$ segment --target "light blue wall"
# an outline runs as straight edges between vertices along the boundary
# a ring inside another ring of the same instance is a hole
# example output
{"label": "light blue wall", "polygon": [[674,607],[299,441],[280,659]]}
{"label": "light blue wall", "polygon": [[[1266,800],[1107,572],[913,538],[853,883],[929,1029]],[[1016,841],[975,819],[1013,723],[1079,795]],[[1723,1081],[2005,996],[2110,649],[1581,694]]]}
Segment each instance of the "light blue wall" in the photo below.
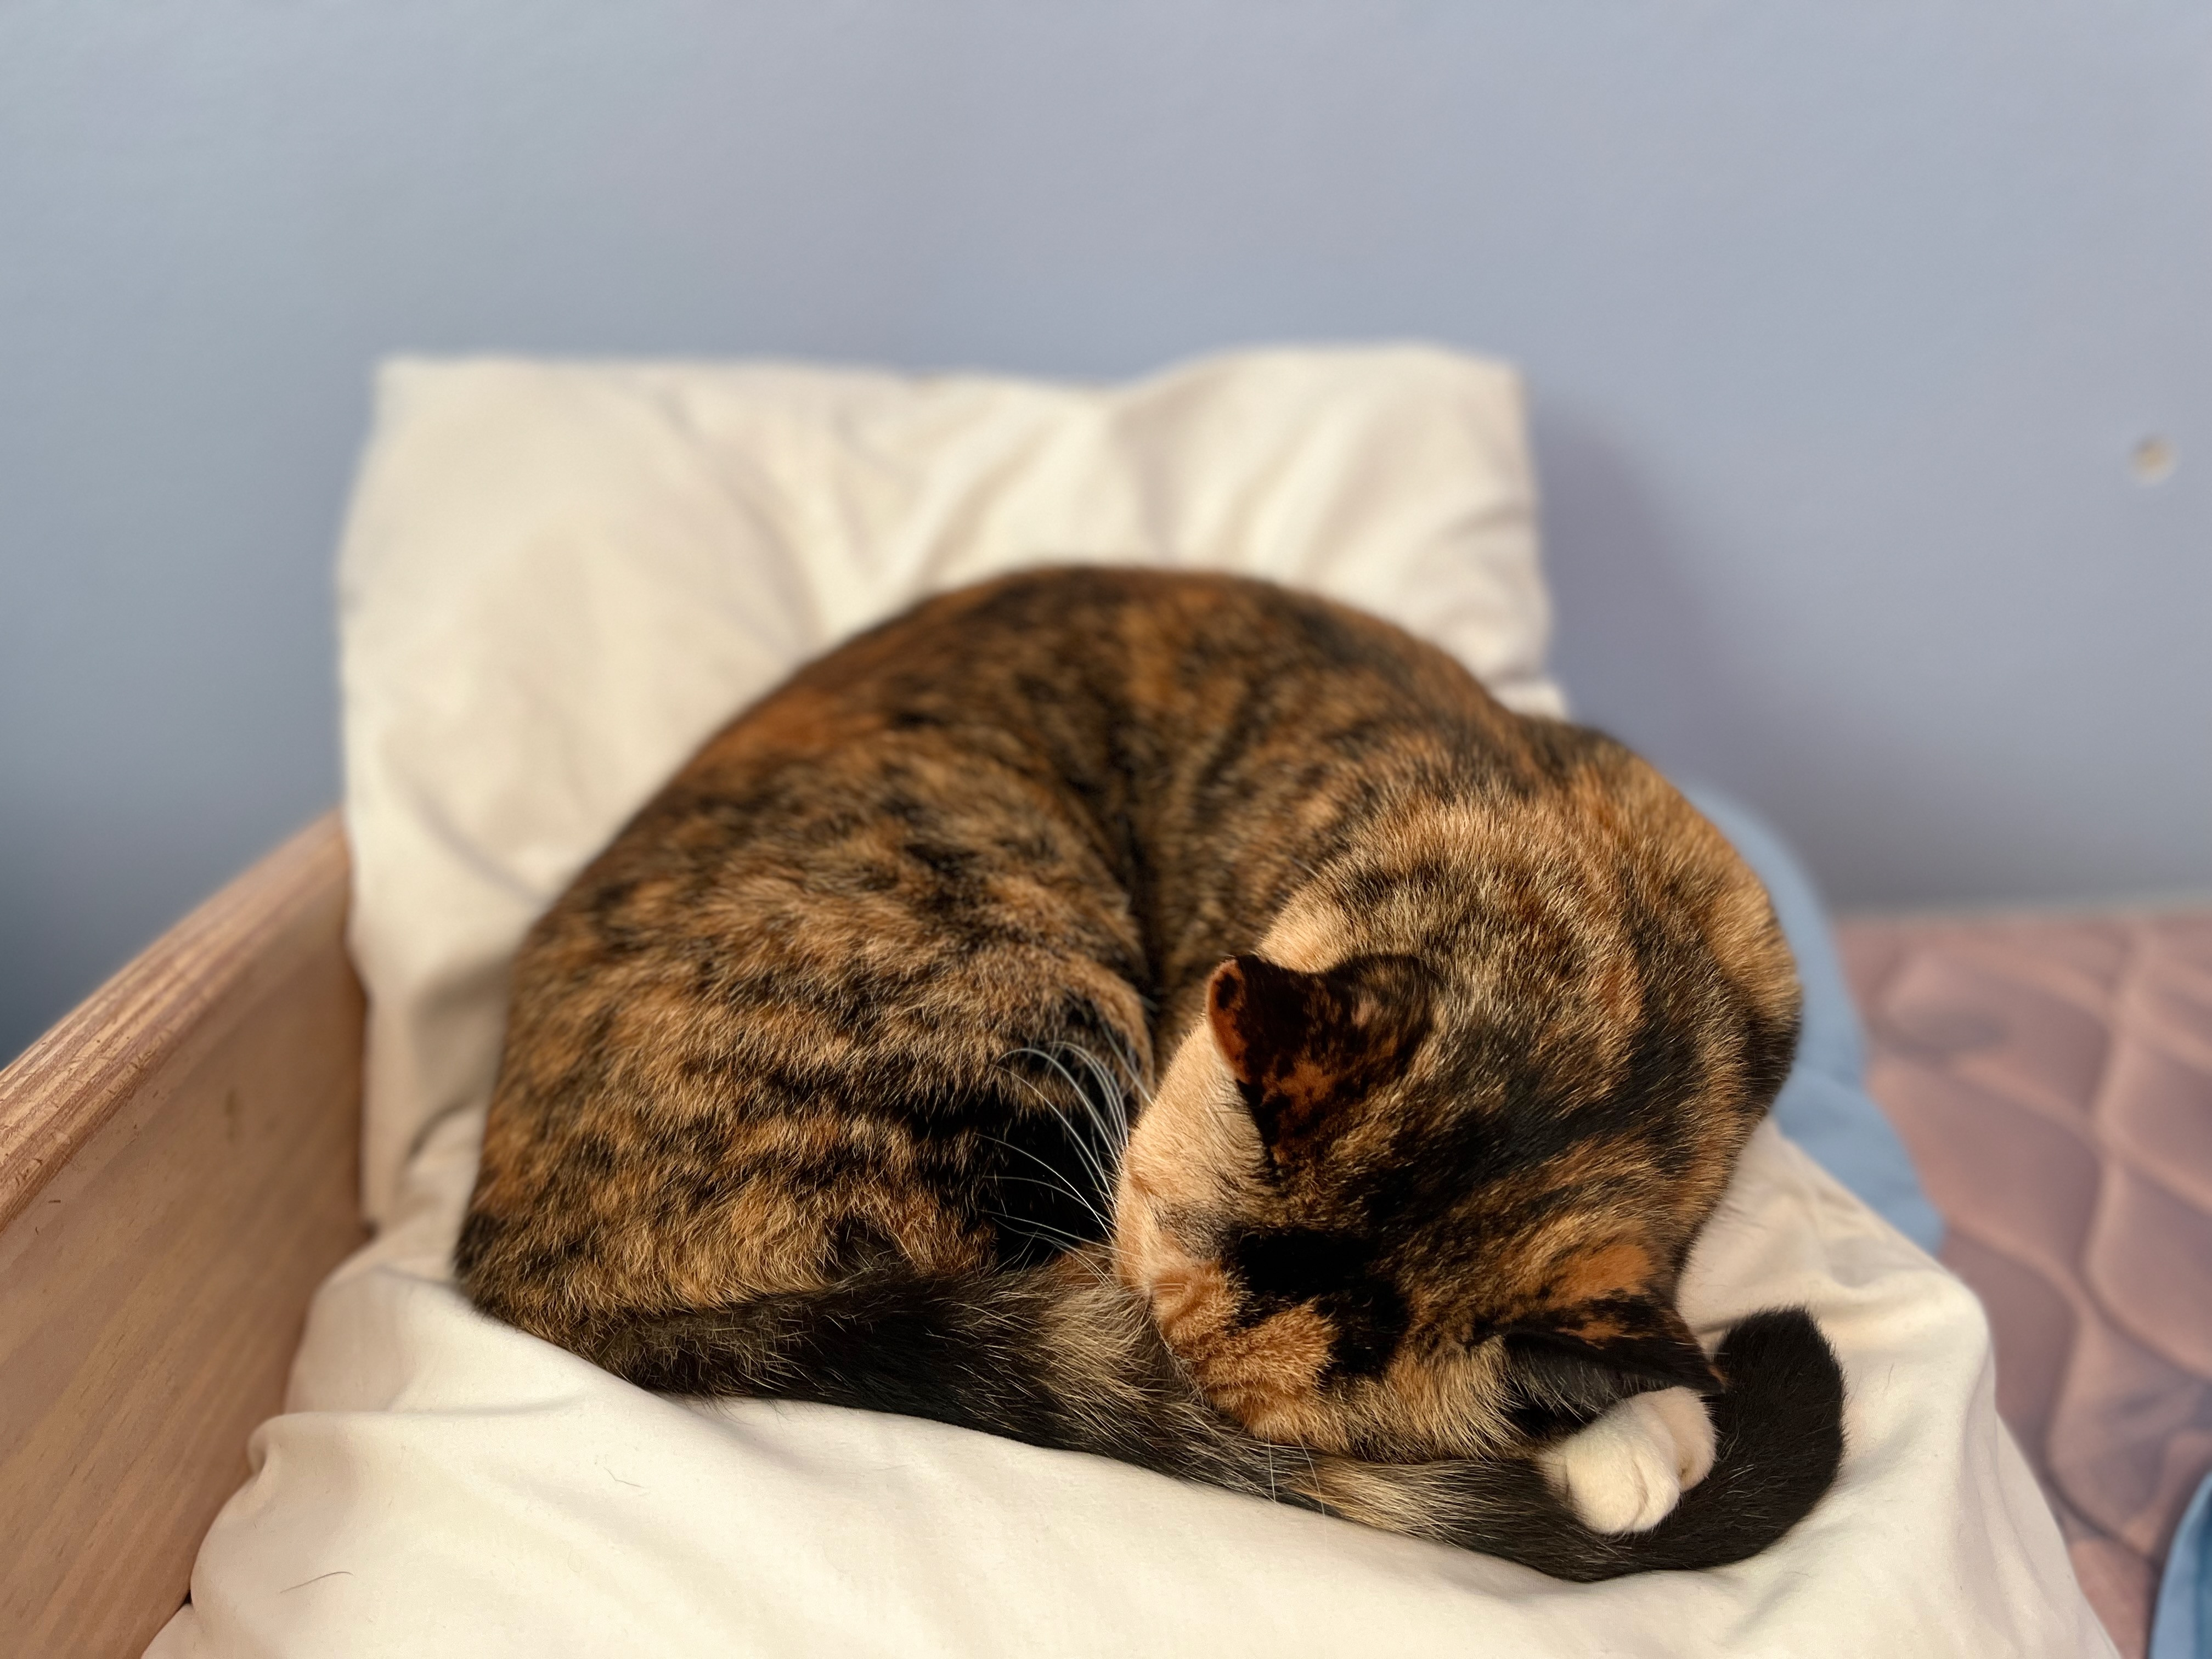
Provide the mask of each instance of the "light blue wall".
{"label": "light blue wall", "polygon": [[[2075,898],[2212,884],[2212,14],[2199,0],[0,0],[0,1054],[12,1049],[179,910],[335,793],[327,566],[374,357],[391,349],[787,354],[1111,374],[1234,341],[1424,335],[1519,358],[1534,386],[1566,680],[1588,715],[1766,808],[1846,903]],[[2135,483],[2130,450],[2154,432],[2180,457],[2166,483]]]}

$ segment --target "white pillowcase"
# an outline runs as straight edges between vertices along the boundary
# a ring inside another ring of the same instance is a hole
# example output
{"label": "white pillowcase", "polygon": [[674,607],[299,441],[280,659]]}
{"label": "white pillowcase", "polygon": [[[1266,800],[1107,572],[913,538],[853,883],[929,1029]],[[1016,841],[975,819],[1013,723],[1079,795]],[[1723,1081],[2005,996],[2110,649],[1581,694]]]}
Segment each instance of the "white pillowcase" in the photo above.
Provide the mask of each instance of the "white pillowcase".
{"label": "white pillowcase", "polygon": [[1278,576],[1366,605],[1453,649],[1518,708],[1554,713],[1517,392],[1510,371],[1439,352],[1402,350],[1231,356],[1115,390],[750,368],[404,364],[389,370],[343,560],[349,811],[357,879],[353,941],[372,998],[366,1184],[382,1233],[318,1292],[283,1415],[253,1437],[252,1475],[204,1540],[188,1604],[149,1650],[154,1656],[668,1656],[1484,1653],[1510,1656],[2110,1653],[2077,1589],[2049,1511],[1994,1413],[1987,1327],[1970,1294],[1765,1125],[1692,1259],[1684,1310],[1708,1335],[1760,1306],[1808,1305],[1838,1348],[1850,1384],[1847,1462],[1831,1496],[1772,1550],[1730,1569],[1571,1587],[1505,1563],[1194,1487],[1119,1465],[890,1416],[763,1401],[701,1406],[656,1397],[471,1310],[449,1278],[503,1020],[504,965],[531,920],[704,736],[803,658],[929,590],[1043,558],[1207,565]]}

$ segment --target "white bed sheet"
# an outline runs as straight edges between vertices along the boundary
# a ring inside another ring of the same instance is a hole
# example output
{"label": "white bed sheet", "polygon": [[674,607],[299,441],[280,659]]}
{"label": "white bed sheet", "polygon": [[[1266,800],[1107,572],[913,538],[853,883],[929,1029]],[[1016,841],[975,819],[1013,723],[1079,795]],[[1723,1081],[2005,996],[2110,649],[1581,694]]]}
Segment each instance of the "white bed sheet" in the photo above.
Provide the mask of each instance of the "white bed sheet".
{"label": "white bed sheet", "polygon": [[1517,708],[1555,712],[1517,383],[1499,366],[1414,349],[1245,354],[1116,388],[747,368],[415,363],[388,370],[342,562],[349,829],[356,866],[354,946],[372,998],[364,1179],[380,1237],[318,1293],[283,1414],[255,1434],[252,1479],[215,1522],[196,1565],[192,1600],[149,1651],[180,1656],[1481,1652],[1510,1656],[2109,1652],[2073,1581],[2054,1523],[1994,1413],[1986,1324],[1964,1288],[1767,1128],[1761,1131],[1694,1263],[1685,1304],[1707,1331],[1766,1304],[1812,1306],[1845,1362],[1850,1449],[1836,1492],[1775,1550],[1729,1570],[1571,1588],[1506,1564],[935,1425],[827,1408],[751,1402],[708,1409],[659,1399],[469,1310],[447,1279],[503,1018],[504,963],[532,918],[708,731],[802,658],[927,591],[1045,557],[1199,565],[1268,574],[1367,605],[1455,650]]}

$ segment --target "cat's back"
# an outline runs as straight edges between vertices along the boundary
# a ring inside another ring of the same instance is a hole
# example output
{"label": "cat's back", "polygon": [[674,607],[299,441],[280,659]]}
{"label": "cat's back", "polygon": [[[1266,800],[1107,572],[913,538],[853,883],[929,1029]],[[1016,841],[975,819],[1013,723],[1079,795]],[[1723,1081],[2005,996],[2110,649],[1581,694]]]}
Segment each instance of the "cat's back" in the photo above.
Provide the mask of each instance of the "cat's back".
{"label": "cat's back", "polygon": [[944,949],[977,954],[1098,963],[1157,1006],[1183,995],[1224,955],[1247,947],[1300,876],[1358,835],[1377,809],[1415,797],[1544,787],[1595,735],[1509,714],[1448,653],[1370,614],[1265,581],[1218,574],[1074,566],[1023,572],[931,599],[811,661],[714,736],[580,876],[525,944],[516,981],[519,1000],[544,1003],[653,978],[657,996],[696,1007],[711,974],[671,994],[672,965],[751,956],[795,971],[909,949],[917,975]]}
{"label": "cat's back", "polygon": [[[841,738],[878,726],[908,733],[939,726],[972,731],[993,726],[1048,738],[1060,727],[1148,735],[1179,749],[1205,744],[1215,728],[1241,719],[1250,738],[1273,720],[1317,719],[1358,721],[1371,737],[1376,718],[1480,726],[1493,740],[1509,741],[1517,723],[1449,655],[1376,617],[1308,592],[1233,574],[1108,567],[1064,567],[1021,572],[929,599],[823,655],[736,720],[694,763],[696,767],[805,726],[794,715],[843,716]],[[1165,751],[1145,758],[1172,767]]]}
{"label": "cat's back", "polygon": [[670,803],[787,770],[804,790],[775,794],[788,831],[827,799],[889,814],[884,823],[965,821],[964,836],[990,838],[981,813],[1002,815],[1005,845],[1039,852],[1048,820],[1079,830],[1099,853],[1096,874],[1126,896],[1145,943],[1146,993],[1169,1003],[1185,997],[1224,952],[1244,948],[1303,872],[1356,836],[1379,806],[1418,796],[1541,788],[1559,780],[1594,733],[1510,714],[1448,653],[1371,614],[1272,582],[1220,574],[1079,566],[1024,572],[929,600],[811,664],[712,742],[671,788]]}

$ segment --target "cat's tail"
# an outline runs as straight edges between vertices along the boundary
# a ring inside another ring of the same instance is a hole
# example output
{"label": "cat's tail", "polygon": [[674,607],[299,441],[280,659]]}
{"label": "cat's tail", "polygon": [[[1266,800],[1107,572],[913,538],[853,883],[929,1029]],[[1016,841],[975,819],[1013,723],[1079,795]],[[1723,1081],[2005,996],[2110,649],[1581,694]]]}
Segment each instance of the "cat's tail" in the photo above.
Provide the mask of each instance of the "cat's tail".
{"label": "cat's tail", "polygon": [[903,1273],[859,1278],[825,1291],[761,1298],[731,1308],[641,1317],[605,1328],[582,1347],[606,1368],[644,1387],[679,1394],[805,1400],[929,1419],[1050,1448],[1098,1454],[1193,1481],[1337,1515],[1386,1530],[1500,1555],[1561,1578],[1586,1582],[1645,1570],[1713,1567],[1756,1554],[1801,1519],[1829,1486],[1841,1457],[1842,1379],[1834,1358],[1810,1318],[1800,1310],[1759,1314],[1735,1328],[1717,1356],[1726,1390],[1709,1401],[1717,1437],[1714,1468],[1658,1526],[1641,1534],[1601,1534],[1582,1523],[1532,1463],[1521,1458],[1384,1465],[1261,1441],[1216,1413],[1186,1381],[1149,1321],[1119,1287],[1079,1255],[1035,1271],[962,1280],[921,1280]]}
{"label": "cat's tail", "polygon": [[1321,1510],[1326,1500],[1303,1492],[1319,1462],[1300,1449],[1257,1441],[1212,1410],[1185,1379],[1149,1319],[1103,1267],[1098,1252],[1080,1252],[1034,1270],[958,1278],[922,1278],[897,1269],[857,1275],[823,1291],[757,1297],[727,1308],[635,1317],[567,1341],[611,1371],[647,1389],[683,1395],[801,1400],[927,1419],[1048,1448],[1097,1454],[1188,1480]]}
{"label": "cat's tail", "polygon": [[1519,1460],[1378,1465],[1334,1458],[1320,1464],[1313,1492],[1333,1511],[1376,1527],[1501,1555],[1562,1579],[1586,1582],[1643,1571],[1711,1568],[1744,1559],[1766,1548],[1808,1514],[1832,1483],[1843,1454],[1844,1381],[1836,1358],[1808,1314],[1793,1308],[1756,1314],[1732,1328],[1715,1358],[1726,1388],[1706,1401],[1716,1431],[1716,1459],[1711,1472],[1655,1528],[1635,1534],[1600,1534],[1581,1522],[1531,1462]]}

